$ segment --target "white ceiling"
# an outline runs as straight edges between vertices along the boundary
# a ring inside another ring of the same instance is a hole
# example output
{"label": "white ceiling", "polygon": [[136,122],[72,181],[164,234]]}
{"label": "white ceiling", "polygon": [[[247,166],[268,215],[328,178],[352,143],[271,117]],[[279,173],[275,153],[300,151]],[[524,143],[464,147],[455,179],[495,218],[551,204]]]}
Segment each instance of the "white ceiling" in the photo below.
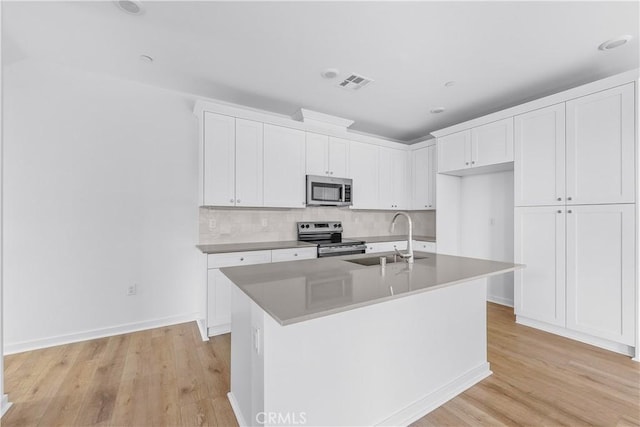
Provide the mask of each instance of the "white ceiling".
{"label": "white ceiling", "polygon": [[[111,2],[3,2],[3,59],[6,64],[26,58],[48,61],[288,115],[302,107],[354,120],[351,129],[404,141],[411,141],[438,129],[584,83],[639,67],[639,2],[241,2],[144,2],[146,12],[139,16],[125,14]],[[337,81],[353,71],[376,80],[356,93],[337,88]],[[634,36],[629,44],[607,52],[596,49],[601,42],[625,34]],[[328,80],[319,77],[322,69],[333,66],[341,71],[338,79]],[[144,63],[138,58],[142,53],[154,57],[153,63]],[[435,115],[428,112],[435,107],[446,107],[445,113]],[[444,87],[445,81],[457,81],[453,87]]]}

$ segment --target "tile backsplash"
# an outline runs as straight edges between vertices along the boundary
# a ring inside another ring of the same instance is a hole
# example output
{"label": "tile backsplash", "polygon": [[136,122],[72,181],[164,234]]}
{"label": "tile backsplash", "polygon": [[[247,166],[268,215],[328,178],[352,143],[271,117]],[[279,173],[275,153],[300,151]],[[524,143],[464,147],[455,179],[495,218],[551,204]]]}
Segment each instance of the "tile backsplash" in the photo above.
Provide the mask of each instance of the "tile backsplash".
{"label": "tile backsplash", "polygon": [[[216,244],[297,240],[297,233],[295,223],[299,221],[341,221],[344,229],[344,237],[355,237],[380,236],[406,233],[407,229],[404,219],[398,219],[394,233],[389,230],[394,211],[356,211],[344,208],[326,207],[318,207],[302,209],[249,209],[200,207],[199,216],[199,244]],[[435,236],[435,211],[414,211],[409,213],[413,222],[415,235]]]}

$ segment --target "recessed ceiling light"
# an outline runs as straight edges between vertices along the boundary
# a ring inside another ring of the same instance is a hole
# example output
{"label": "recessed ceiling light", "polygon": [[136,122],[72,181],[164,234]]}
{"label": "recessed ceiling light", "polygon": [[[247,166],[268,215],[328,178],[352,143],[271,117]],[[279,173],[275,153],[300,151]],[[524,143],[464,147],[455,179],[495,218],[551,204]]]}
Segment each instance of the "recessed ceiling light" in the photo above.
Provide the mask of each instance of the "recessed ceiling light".
{"label": "recessed ceiling light", "polygon": [[604,51],[614,49],[623,45],[627,43],[627,42],[633,37],[629,35],[625,35],[607,41],[599,45],[598,49]]}
{"label": "recessed ceiling light", "polygon": [[153,62],[154,58],[148,55],[144,55],[144,54],[139,56],[139,59],[144,62],[149,63]]}
{"label": "recessed ceiling light", "polygon": [[445,87],[450,87],[455,85],[457,83],[454,81],[449,81],[444,84]]}
{"label": "recessed ceiling light", "polygon": [[144,9],[141,0],[115,0],[114,2],[117,7],[121,10],[129,14],[135,15],[139,15],[143,13]]}
{"label": "recessed ceiling light", "polygon": [[332,79],[338,76],[339,72],[339,70],[335,68],[327,68],[321,72],[321,76],[326,79]]}
{"label": "recessed ceiling light", "polygon": [[438,114],[444,112],[445,110],[445,108],[443,107],[436,107],[432,109],[431,108],[430,113],[434,114]]}

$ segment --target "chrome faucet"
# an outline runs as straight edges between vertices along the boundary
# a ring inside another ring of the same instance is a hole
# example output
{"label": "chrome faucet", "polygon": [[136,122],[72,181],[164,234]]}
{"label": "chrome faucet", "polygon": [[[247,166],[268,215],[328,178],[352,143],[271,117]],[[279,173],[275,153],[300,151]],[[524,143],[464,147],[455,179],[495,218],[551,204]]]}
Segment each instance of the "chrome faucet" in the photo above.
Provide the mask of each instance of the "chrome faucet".
{"label": "chrome faucet", "polygon": [[400,252],[396,247],[395,249],[396,253],[402,257],[406,262],[410,264],[414,262],[414,257],[412,245],[412,221],[410,217],[407,213],[403,212],[397,212],[394,216],[391,223],[390,230],[392,232],[394,231],[395,223],[398,216],[402,216],[406,217],[408,224],[407,248],[407,252]]}

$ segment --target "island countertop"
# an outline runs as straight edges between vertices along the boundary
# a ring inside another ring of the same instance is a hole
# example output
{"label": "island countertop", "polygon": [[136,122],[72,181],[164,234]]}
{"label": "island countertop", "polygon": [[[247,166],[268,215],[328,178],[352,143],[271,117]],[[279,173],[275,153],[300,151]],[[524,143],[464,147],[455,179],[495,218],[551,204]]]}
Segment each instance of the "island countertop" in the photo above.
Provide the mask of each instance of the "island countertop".
{"label": "island countertop", "polygon": [[260,307],[283,326],[300,322],[419,293],[430,291],[468,281],[505,273],[524,267],[518,264],[422,252],[414,252],[417,258],[412,266],[404,262],[388,263],[383,269],[380,265],[365,266],[347,261],[355,259],[378,257],[394,254],[389,253],[366,254],[266,264],[221,268],[222,272]]}

